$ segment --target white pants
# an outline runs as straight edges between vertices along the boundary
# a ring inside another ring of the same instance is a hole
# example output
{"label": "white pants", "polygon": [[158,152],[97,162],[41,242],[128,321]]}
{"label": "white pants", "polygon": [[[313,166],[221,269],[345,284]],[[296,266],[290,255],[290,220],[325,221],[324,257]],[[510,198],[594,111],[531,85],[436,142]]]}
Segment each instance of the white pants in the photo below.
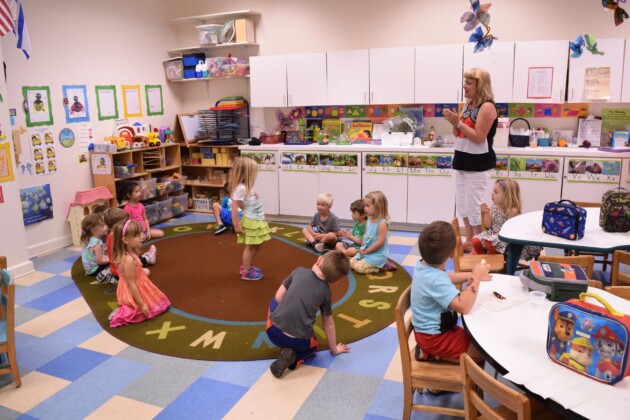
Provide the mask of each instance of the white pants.
{"label": "white pants", "polygon": [[468,218],[470,225],[475,226],[481,225],[481,218],[480,207],[485,198],[491,176],[493,169],[481,172],[475,172],[455,170],[456,192],[455,202],[456,206],[456,213],[458,217],[464,218]]}

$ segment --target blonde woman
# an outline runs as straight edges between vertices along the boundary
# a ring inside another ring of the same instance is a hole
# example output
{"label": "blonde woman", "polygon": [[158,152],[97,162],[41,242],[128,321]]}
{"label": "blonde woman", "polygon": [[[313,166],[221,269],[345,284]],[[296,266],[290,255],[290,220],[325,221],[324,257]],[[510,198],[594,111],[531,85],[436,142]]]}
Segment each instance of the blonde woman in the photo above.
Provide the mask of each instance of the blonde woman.
{"label": "blonde woman", "polygon": [[466,103],[460,115],[445,108],[444,117],[453,127],[453,132],[455,136],[453,167],[455,171],[456,187],[456,207],[457,215],[463,219],[466,231],[465,251],[469,252],[472,248],[471,243],[473,236],[481,232],[481,220],[480,207],[488,187],[491,174],[496,165],[496,155],[493,149],[493,142],[498,122],[498,115],[493,97],[490,75],[485,69],[473,68],[464,73],[463,91]]}
{"label": "blonde woman", "polygon": [[[249,281],[260,280],[264,277],[261,269],[253,265],[254,258],[260,250],[263,243],[271,239],[269,234],[270,230],[266,221],[262,203],[254,188],[258,172],[258,165],[254,160],[247,158],[240,158],[236,162],[230,174],[229,189],[232,193],[232,218],[234,230],[238,235],[236,243],[245,244],[240,271],[241,279]],[[239,209],[242,209],[242,219],[239,221]]]}

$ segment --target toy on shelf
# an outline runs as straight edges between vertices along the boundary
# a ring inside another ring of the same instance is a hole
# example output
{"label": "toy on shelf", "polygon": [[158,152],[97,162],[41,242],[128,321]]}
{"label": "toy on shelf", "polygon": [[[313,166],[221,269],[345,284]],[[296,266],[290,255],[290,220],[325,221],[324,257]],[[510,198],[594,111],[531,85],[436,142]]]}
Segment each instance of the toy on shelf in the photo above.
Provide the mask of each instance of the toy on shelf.
{"label": "toy on shelf", "polygon": [[152,131],[147,134],[148,143],[149,147],[161,146],[161,142],[158,136],[157,132]]}
{"label": "toy on shelf", "polygon": [[118,151],[119,150],[123,150],[130,149],[131,147],[130,137],[120,136],[118,137],[105,137],[105,141],[116,145]]}

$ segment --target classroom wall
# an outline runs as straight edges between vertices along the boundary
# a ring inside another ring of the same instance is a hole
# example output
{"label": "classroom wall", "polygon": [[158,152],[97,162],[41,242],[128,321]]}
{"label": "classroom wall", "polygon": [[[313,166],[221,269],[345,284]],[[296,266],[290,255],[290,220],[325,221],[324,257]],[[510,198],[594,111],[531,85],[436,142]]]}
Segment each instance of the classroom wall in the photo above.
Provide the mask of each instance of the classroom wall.
{"label": "classroom wall", "polygon": [[[161,62],[169,57],[166,50],[199,44],[194,25],[176,25],[168,22],[173,18],[246,9],[258,10],[262,15],[255,19],[258,48],[233,51],[235,55],[260,55],[415,45],[464,43],[470,34],[463,31],[459,18],[469,7],[469,0],[430,1],[426,0],[398,0],[390,2],[371,0],[322,0],[315,2],[279,0],[177,0],[109,0],[56,0],[53,7],[46,1],[23,0],[33,51],[33,57],[27,62],[10,34],[0,40],[7,68],[6,107],[17,109],[16,126],[25,126],[21,95],[22,86],[50,85],[56,134],[65,125],[61,84],[86,84],[95,139],[111,134],[113,122],[97,122],[94,86],[98,84],[118,85],[119,113],[122,117],[120,84],[159,84],[163,86],[165,116],[142,118],[143,122],[155,125],[172,125],[176,113],[210,107],[222,96],[240,94],[248,98],[249,84],[248,79],[238,79],[191,83],[166,83]],[[492,32],[503,41],[572,39],[580,33],[589,33],[598,38],[615,37],[630,37],[630,21],[615,28],[612,12],[605,10],[596,0],[531,0],[524,2],[493,0],[490,11]],[[55,218],[23,228],[21,218],[9,211],[10,231],[23,229],[29,256],[39,255],[70,243],[70,229],[65,220],[68,206],[73,199],[75,191],[90,188],[92,184],[89,165],[78,165],[78,145],[65,149],[57,145],[59,169],[56,174],[39,177],[17,171],[17,182],[20,188],[50,183],[55,209]],[[253,134],[273,127],[273,110],[252,109]],[[4,216],[7,208],[16,206],[18,188],[8,188],[10,194],[5,194],[5,203],[0,205],[0,216]],[[0,251],[19,245],[3,234],[0,238]],[[24,137],[22,162],[31,161],[29,145]],[[442,122],[435,121],[436,129],[440,131]],[[578,125],[575,121],[555,122]],[[146,113],[143,93],[143,112]],[[10,131],[6,122],[2,127]]]}
{"label": "classroom wall", "polygon": [[[165,125],[172,126],[176,114],[182,108],[178,87],[166,83],[162,63],[166,56],[164,48],[174,36],[166,22],[170,18],[164,6],[167,0],[136,0],[132,2],[121,0],[57,0],[52,8],[49,2],[24,0],[23,5],[32,46],[32,56],[28,61],[15,46],[15,39],[11,33],[1,39],[6,67],[7,87],[5,105],[16,110],[15,127],[26,127],[22,103],[22,86],[49,86],[52,105],[55,137],[63,127],[76,128],[78,124],[66,124],[64,108],[62,104],[62,84],[87,84],[88,106],[95,140],[111,135],[114,125],[112,120],[99,122],[94,85],[117,85],[118,112],[121,119],[123,115],[121,84],[141,84],[142,110],[146,116],[144,84],[162,84],[165,115],[130,119],[132,123],[138,121],[156,126]],[[54,219],[23,227],[21,215],[12,219],[12,228],[24,230],[30,257],[40,255],[71,243],[70,230],[66,218],[68,206],[74,199],[75,191],[93,188],[89,163],[79,165],[78,157],[81,150],[78,143],[67,149],[55,142],[58,169],[55,174],[40,176],[16,170],[20,188],[46,184],[50,184],[54,209]],[[22,138],[21,163],[33,163],[30,153],[29,136],[25,134]],[[0,239],[0,248],[13,247],[13,243],[4,233]],[[20,196],[13,194],[5,199],[13,206]],[[3,128],[10,130],[8,122]]]}

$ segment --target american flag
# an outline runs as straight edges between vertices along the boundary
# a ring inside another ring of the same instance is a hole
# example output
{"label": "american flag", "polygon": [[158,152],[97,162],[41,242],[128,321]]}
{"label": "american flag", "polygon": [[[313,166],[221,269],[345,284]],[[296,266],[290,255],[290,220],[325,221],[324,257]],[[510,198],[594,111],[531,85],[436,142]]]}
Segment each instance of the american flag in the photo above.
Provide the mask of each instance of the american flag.
{"label": "american flag", "polygon": [[3,36],[14,29],[14,23],[11,11],[9,6],[6,0],[0,0],[0,36]]}

